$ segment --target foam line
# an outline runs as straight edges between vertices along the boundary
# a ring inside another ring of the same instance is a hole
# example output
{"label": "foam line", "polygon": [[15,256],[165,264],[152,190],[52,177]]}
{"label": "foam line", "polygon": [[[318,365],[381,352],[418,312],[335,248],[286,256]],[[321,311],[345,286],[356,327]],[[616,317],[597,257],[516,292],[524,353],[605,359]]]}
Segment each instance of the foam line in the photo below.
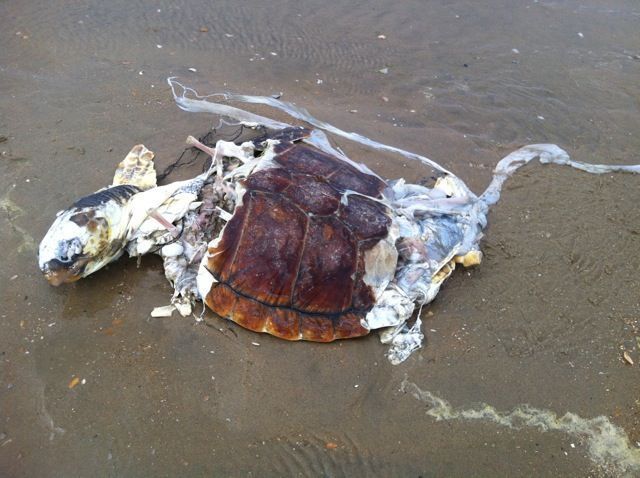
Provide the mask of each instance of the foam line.
{"label": "foam line", "polygon": [[400,386],[400,391],[411,395],[418,400],[425,403],[430,407],[426,413],[438,421],[483,421],[516,430],[528,427],[536,429],[541,432],[557,431],[584,441],[587,445],[589,458],[601,467],[615,470],[617,476],[633,477],[640,475],[640,450],[632,446],[626,432],[604,416],[592,418],[584,418],[574,413],[568,412],[561,416],[550,410],[536,408],[526,404],[519,405],[509,412],[502,412],[485,403],[473,408],[454,408],[448,401],[420,388],[405,377]]}

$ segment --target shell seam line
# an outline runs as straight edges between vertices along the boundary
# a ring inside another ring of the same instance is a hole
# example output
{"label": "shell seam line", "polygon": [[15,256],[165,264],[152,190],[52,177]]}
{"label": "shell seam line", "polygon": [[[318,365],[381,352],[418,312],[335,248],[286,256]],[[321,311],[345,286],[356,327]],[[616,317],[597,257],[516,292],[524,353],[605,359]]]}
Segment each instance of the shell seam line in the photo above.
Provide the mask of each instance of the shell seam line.
{"label": "shell seam line", "polygon": [[217,283],[216,287],[223,285],[229,288],[235,294],[241,297],[269,308],[290,310],[305,315],[316,317],[325,317],[329,318],[333,321],[343,315],[350,313],[366,315],[370,311],[372,307],[367,309],[360,309],[350,308],[340,312],[335,313],[323,312],[315,312],[305,311],[295,307],[289,306],[285,306],[271,305],[248,295],[236,289],[226,281],[223,280],[205,265],[205,269],[210,273]]}

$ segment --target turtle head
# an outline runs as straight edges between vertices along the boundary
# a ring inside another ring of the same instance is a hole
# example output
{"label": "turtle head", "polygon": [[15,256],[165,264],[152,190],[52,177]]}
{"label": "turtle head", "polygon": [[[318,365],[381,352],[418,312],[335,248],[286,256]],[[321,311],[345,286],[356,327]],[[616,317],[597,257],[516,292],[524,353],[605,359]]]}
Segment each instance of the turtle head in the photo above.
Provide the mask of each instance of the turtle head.
{"label": "turtle head", "polygon": [[64,283],[73,282],[94,272],[121,255],[125,247],[129,228],[130,212],[128,208],[130,199],[136,194],[156,187],[156,174],[153,161],[154,153],[141,144],[135,146],[118,166],[111,186],[79,199],[69,208],[58,213],[56,219],[39,245],[39,267],[49,282],[56,286]]}
{"label": "turtle head", "polygon": [[38,260],[40,269],[50,284],[56,286],[66,283],[73,282],[94,272],[121,254],[121,248],[115,247],[111,239],[112,233],[109,221],[94,210],[79,210],[72,208],[60,213],[41,242],[39,248]]}

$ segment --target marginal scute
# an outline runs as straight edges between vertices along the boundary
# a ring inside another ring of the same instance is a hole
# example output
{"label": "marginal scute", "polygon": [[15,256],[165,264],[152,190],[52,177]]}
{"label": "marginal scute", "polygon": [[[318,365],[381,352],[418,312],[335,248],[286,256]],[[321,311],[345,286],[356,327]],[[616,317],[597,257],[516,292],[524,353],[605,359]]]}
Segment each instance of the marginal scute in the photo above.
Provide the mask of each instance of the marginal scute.
{"label": "marginal scute", "polygon": [[271,308],[265,324],[265,331],[273,335],[289,340],[299,340],[301,336],[300,329],[300,317],[298,313],[290,309],[284,308]]}
{"label": "marginal scute", "polygon": [[227,318],[231,318],[238,297],[234,291],[229,287],[223,284],[214,284],[212,288],[207,295],[206,300],[207,304],[222,317]]}
{"label": "marginal scute", "polygon": [[347,313],[338,317],[334,325],[334,333],[336,339],[344,339],[362,336],[368,334],[368,329],[362,326],[360,320],[361,316],[353,313]]}
{"label": "marginal scute", "polygon": [[265,331],[265,324],[268,319],[270,310],[263,304],[251,299],[243,297],[238,297],[231,319],[240,325],[251,330],[261,332]]}
{"label": "marginal scute", "polygon": [[320,342],[329,342],[334,340],[335,336],[333,324],[333,320],[329,317],[319,316],[313,316],[307,315],[302,317],[301,325],[302,331],[302,338],[305,340]]}

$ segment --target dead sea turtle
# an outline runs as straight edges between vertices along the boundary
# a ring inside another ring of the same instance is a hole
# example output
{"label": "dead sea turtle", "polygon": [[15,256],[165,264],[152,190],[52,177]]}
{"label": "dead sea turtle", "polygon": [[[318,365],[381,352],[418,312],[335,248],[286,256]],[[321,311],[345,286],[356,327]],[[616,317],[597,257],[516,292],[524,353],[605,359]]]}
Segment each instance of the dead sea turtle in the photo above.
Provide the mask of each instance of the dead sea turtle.
{"label": "dead sea turtle", "polygon": [[[163,257],[165,274],[175,289],[172,303],[184,316],[191,313],[194,300],[203,300],[213,311],[249,329],[291,340],[327,341],[361,336],[380,328],[382,342],[392,345],[387,355],[393,364],[404,360],[423,343],[419,313],[412,325],[407,324],[416,308],[433,301],[441,285],[457,265],[477,265],[482,257],[479,246],[489,207],[498,201],[503,182],[524,164],[538,157],[541,162],[568,165],[594,174],[615,171],[640,172],[640,166],[590,165],[571,160],[566,152],[554,145],[529,145],[518,150],[498,162],[492,182],[481,196],[474,195],[460,178],[428,158],[349,133],[314,118],[301,108],[269,97],[225,95],[226,99],[265,104],[279,109],[315,127],[311,129],[296,127],[202,98],[188,88],[175,92],[181,85],[169,79],[176,102],[185,111],[213,113],[234,118],[246,128],[265,128],[267,134],[239,144],[220,140],[211,148],[190,137],[188,142],[213,156],[210,169],[195,179],[157,186],[146,148],[136,147],[121,167],[112,186],[76,202],[70,209],[61,212],[40,245],[40,267],[52,284],[72,281],[90,274],[126,251],[133,257],[154,251]],[[322,129],[370,147],[417,160],[436,171],[438,178],[431,187],[407,183],[402,179],[386,181],[331,146]]]}

